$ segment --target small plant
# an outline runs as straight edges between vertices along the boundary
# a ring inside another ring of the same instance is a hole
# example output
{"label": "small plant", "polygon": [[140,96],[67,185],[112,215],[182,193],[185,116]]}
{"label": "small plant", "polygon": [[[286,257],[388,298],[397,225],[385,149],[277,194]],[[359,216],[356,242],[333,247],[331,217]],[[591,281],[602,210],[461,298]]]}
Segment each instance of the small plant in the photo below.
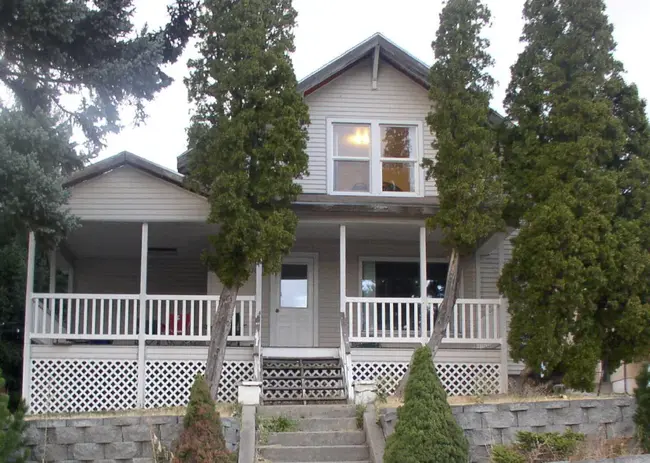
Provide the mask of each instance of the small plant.
{"label": "small plant", "polygon": [[26,427],[24,420],[24,416],[26,408],[22,400],[19,404],[16,411],[12,413],[9,408],[10,396],[4,392],[5,382],[2,376],[2,372],[0,369],[0,462],[10,462],[20,463],[24,462],[29,453],[25,450],[23,435]]}
{"label": "small plant", "polygon": [[568,430],[561,434],[556,432],[542,433],[538,433],[522,431],[518,432],[515,443],[511,446],[496,445],[492,448],[491,459],[492,463],[521,463],[534,462],[532,463],[562,460],[568,459],[575,453],[580,443],[584,441],[584,435]]}
{"label": "small plant", "polygon": [[268,417],[258,420],[259,442],[264,445],[268,440],[268,434],[273,433],[292,432],[297,430],[298,426],[296,421],[284,415],[282,415],[275,417]]}
{"label": "small plant", "polygon": [[364,415],[367,409],[366,405],[359,404],[357,405],[356,406],[355,414],[356,420],[356,425],[359,430],[363,430],[364,426]]}
{"label": "small plant", "polygon": [[527,463],[527,459],[522,455],[518,452],[510,447],[500,444],[493,447],[491,453],[491,463]]}
{"label": "small plant", "polygon": [[637,409],[634,418],[638,442],[645,452],[650,452],[650,364],[645,364],[636,379],[637,383],[637,388],[635,391],[635,396],[637,405]]}
{"label": "small plant", "polygon": [[389,380],[386,376],[381,376],[376,379],[376,397],[375,402],[383,404],[387,403],[388,393],[390,387]]}
{"label": "small plant", "polygon": [[227,449],[223,433],[219,414],[216,410],[214,401],[211,397],[209,387],[202,375],[197,375],[190,392],[190,399],[184,419],[184,428],[180,436],[176,449],[174,463],[231,463],[230,453]]}
{"label": "small plant", "polygon": [[534,453],[540,457],[537,458],[544,458],[545,455],[557,459],[561,459],[568,458],[576,449],[579,443],[584,440],[584,435],[567,430],[562,434],[556,432],[542,433],[538,433],[523,431],[517,432],[517,440],[515,447],[521,452],[529,455]]}
{"label": "small plant", "polygon": [[413,356],[410,375],[406,384],[403,406],[398,409],[398,418],[394,433],[387,439],[384,459],[384,463],[423,462],[466,463],[468,459],[468,442],[454,418],[443,387],[435,372],[430,349],[425,346],[416,350]]}
{"label": "small plant", "polygon": [[154,463],[172,463],[174,460],[174,455],[169,448],[168,448],[163,444],[155,433],[151,430],[150,432],[151,436],[152,451],[152,455]]}

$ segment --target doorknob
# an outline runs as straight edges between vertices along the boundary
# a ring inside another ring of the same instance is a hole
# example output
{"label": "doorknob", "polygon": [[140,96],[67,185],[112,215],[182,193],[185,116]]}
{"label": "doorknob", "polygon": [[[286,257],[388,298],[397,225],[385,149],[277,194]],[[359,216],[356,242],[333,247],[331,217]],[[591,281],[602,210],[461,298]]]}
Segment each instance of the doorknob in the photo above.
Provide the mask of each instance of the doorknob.
{"label": "doorknob", "polygon": [[279,311],[279,308],[276,308],[275,311],[277,313],[279,313],[280,309]]}

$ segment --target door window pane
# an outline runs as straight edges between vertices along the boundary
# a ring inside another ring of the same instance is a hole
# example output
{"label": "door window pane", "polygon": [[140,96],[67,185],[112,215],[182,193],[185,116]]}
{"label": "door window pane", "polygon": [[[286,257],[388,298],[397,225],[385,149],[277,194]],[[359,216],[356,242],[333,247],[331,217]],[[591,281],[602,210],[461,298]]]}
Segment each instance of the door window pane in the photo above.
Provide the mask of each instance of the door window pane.
{"label": "door window pane", "polygon": [[345,157],[370,158],[371,150],[370,124],[333,124],[334,146],[334,157]]}
{"label": "door window pane", "polygon": [[415,163],[409,162],[382,162],[382,191],[401,192],[413,192],[415,184],[414,179]]}
{"label": "door window pane", "polygon": [[345,191],[370,192],[370,165],[369,161],[352,161],[334,160],[334,191]]}
{"label": "door window pane", "polygon": [[304,264],[283,264],[281,271],[280,294],[280,306],[286,308],[308,308],[308,265]]}

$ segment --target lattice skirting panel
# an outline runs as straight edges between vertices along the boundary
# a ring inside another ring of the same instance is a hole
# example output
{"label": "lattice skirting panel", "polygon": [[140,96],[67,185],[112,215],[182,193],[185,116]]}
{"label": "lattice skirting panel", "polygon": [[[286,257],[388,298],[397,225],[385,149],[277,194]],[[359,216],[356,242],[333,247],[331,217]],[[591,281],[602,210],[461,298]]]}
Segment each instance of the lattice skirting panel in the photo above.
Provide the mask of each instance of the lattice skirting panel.
{"label": "lattice skirting panel", "polygon": [[[449,396],[453,396],[499,394],[501,369],[499,364],[485,363],[435,363],[436,371]],[[409,363],[389,362],[353,362],[352,368],[353,380],[373,380],[377,381],[379,389],[384,393],[389,395],[393,393],[399,381],[408,369]]]}
{"label": "lattice skirting panel", "polygon": [[84,412],[110,410],[130,409],[137,407],[138,367],[136,361],[124,360],[92,360],[88,359],[72,360],[34,359],[31,363],[31,392],[29,412],[33,414],[70,412]]}
{"label": "lattice skirting panel", "polygon": [[[145,408],[152,408],[178,406],[185,406],[189,399],[189,392],[196,373],[205,373],[205,361],[181,360],[183,361],[147,361],[145,377]],[[252,381],[254,377],[253,361],[226,361],[224,363],[217,402],[237,402],[237,386],[242,381]]]}

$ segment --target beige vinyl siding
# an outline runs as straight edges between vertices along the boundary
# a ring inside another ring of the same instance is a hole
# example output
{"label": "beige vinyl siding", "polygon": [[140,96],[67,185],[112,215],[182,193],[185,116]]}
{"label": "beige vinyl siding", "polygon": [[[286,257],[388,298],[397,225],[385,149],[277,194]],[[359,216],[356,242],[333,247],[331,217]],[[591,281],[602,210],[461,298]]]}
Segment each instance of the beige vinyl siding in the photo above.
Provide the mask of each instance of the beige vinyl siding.
{"label": "beige vinyl siding", "polygon": [[[423,151],[425,157],[433,158],[436,154],[431,146],[433,139],[425,120],[430,108],[427,91],[400,72],[391,65],[382,60],[379,64],[378,75],[378,87],[375,91],[371,88],[372,74],[372,60],[365,59],[323,87],[306,97],[305,101],[309,105],[311,124],[308,129],[309,137],[307,148],[309,156],[309,175],[298,182],[302,185],[305,193],[327,194],[327,118],[344,118],[375,119],[421,122],[423,127]],[[437,195],[434,181],[426,181],[425,186],[425,196]]]}
{"label": "beige vinyl siding", "polygon": [[83,220],[110,221],[205,221],[208,213],[208,204],[206,199],[168,182],[150,175],[130,166],[124,166],[71,187],[68,208],[75,215]]}
{"label": "beige vinyl siding", "polygon": [[478,261],[479,259],[479,273],[480,277],[478,286],[480,290],[478,295],[482,298],[496,299],[500,297],[497,284],[500,275],[499,260],[499,254],[502,243],[498,243],[500,244],[488,254],[482,254],[479,252]]}
{"label": "beige vinyl siding", "polygon": [[[140,292],[139,284],[140,278],[140,258],[119,259],[107,258],[84,258],[76,260],[75,267],[75,292],[82,293],[117,294],[136,294]],[[149,259],[147,275],[147,294],[162,294],[195,295],[206,294],[206,270],[197,254],[196,258],[158,257]]]}

